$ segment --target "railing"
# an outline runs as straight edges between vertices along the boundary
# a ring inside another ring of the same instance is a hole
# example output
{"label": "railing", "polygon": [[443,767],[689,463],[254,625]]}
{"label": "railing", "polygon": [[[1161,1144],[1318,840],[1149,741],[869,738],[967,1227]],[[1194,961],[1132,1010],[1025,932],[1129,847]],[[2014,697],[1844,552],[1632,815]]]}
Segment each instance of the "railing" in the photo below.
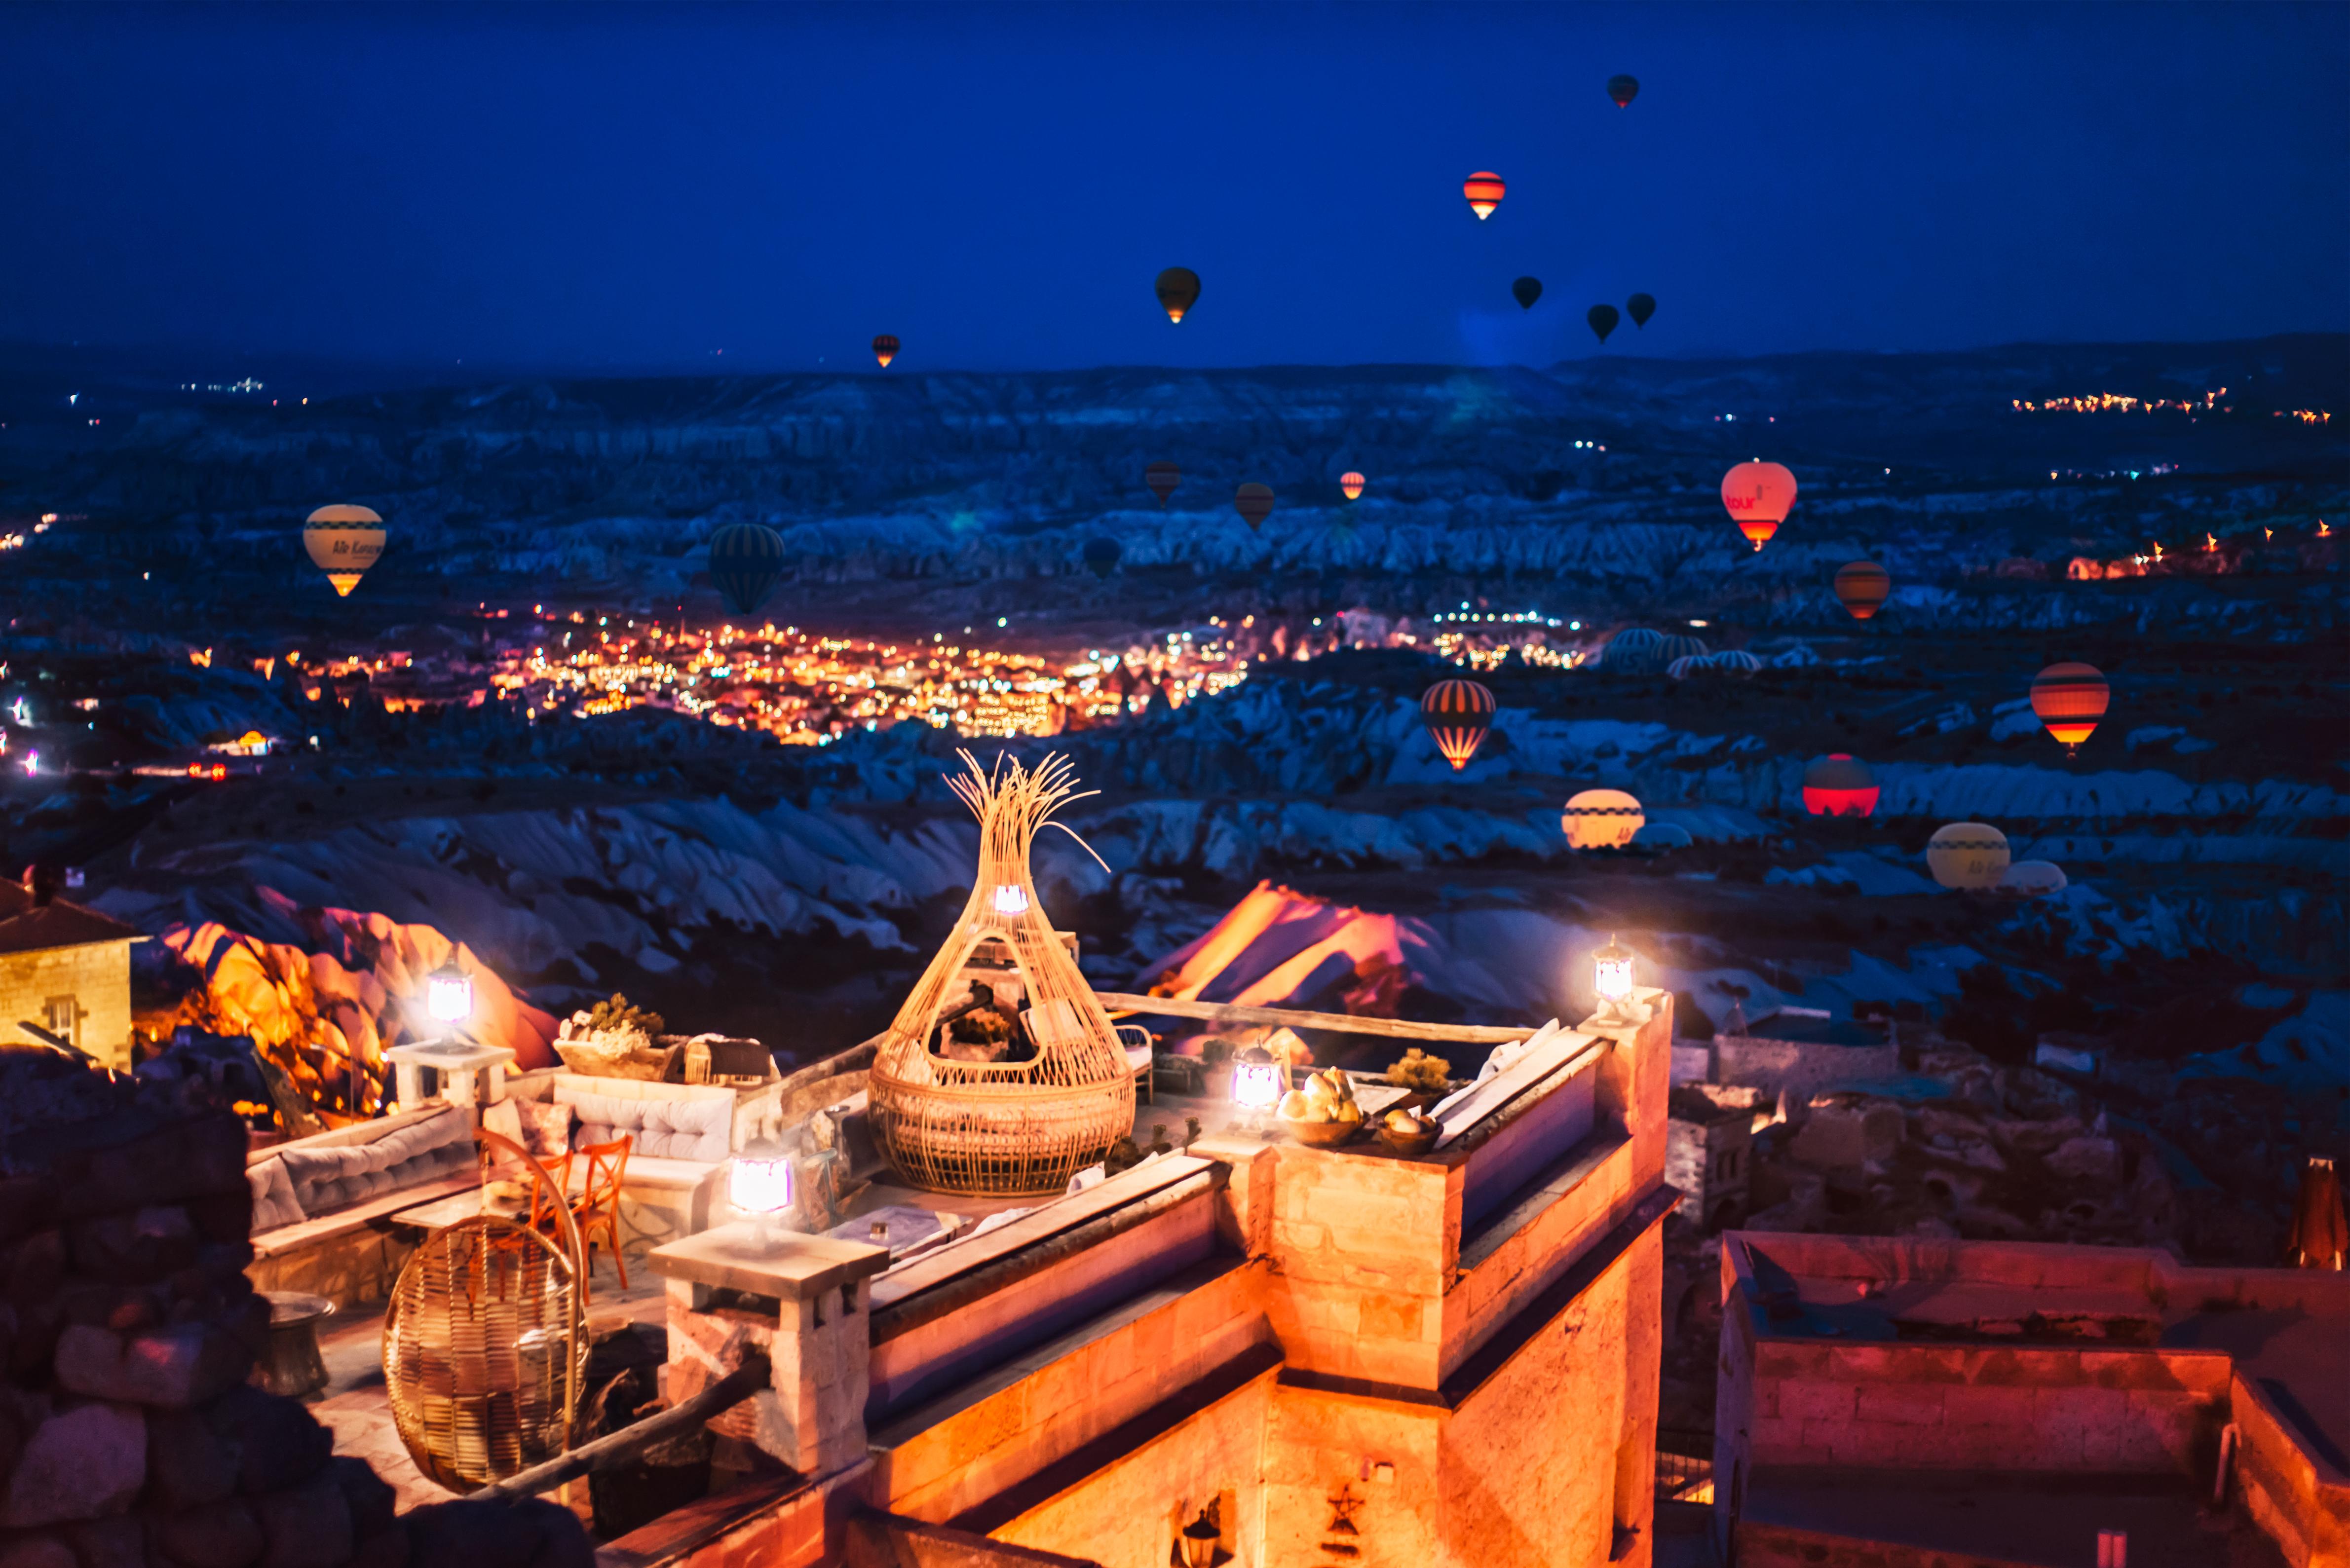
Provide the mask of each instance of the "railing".
{"label": "railing", "polygon": [[1713,1463],[1711,1457],[1713,1434],[1690,1430],[1660,1429],[1655,1460],[1654,1493],[1658,1501],[1710,1505],[1712,1500]]}

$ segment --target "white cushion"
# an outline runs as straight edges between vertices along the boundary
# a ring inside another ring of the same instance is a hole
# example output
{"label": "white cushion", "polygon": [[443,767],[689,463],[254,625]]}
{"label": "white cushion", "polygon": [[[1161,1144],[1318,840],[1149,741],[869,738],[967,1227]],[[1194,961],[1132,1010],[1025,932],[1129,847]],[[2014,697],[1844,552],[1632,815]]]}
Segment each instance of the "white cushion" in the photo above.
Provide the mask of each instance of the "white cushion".
{"label": "white cushion", "polygon": [[624,1134],[633,1139],[632,1160],[637,1154],[654,1158],[719,1162],[728,1158],[733,1114],[732,1094],[691,1098],[612,1096],[592,1091],[573,1083],[557,1082],[553,1092],[556,1103],[569,1106],[580,1120],[572,1140],[575,1148],[613,1141]]}
{"label": "white cushion", "polygon": [[246,1168],[253,1204],[250,1230],[255,1232],[301,1222],[307,1218],[296,1197],[291,1179],[282,1159],[274,1158]]}

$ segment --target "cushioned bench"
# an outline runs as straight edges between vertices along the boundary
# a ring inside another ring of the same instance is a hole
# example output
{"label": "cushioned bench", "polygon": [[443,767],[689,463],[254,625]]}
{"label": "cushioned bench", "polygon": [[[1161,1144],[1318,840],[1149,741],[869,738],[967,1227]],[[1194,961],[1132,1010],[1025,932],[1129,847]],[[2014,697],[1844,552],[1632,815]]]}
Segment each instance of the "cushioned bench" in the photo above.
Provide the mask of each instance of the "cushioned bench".
{"label": "cushioned bench", "polygon": [[383,1299],[413,1243],[387,1223],[393,1212],[477,1186],[480,1181],[471,1115],[458,1106],[433,1105],[255,1151],[248,1157],[247,1175],[255,1203],[250,1235],[255,1259],[246,1271],[256,1288],[322,1294],[345,1307]]}
{"label": "cushioned bench", "polygon": [[[516,1127],[505,1127],[506,1112],[495,1106],[485,1111],[485,1125],[515,1137],[541,1158],[558,1158],[562,1147],[577,1148],[628,1136],[633,1142],[620,1193],[623,1226],[629,1241],[654,1245],[707,1230],[723,1198],[723,1181],[729,1157],[756,1137],[772,1136],[781,1116],[776,1083],[748,1092],[720,1085],[675,1084],[588,1075],[565,1069],[544,1069],[510,1077],[506,1087]],[[535,1142],[530,1123],[556,1122],[560,1130],[541,1126]],[[585,1178],[582,1161],[571,1177],[575,1189]],[[564,1107],[571,1113],[567,1121],[548,1107]]]}

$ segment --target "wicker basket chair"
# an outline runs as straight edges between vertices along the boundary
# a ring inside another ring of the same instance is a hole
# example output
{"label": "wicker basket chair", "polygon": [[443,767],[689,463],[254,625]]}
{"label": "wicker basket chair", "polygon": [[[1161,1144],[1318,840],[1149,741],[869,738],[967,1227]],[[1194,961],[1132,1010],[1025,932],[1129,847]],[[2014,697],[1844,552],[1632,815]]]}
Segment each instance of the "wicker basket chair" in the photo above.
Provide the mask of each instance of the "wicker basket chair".
{"label": "wicker basket chair", "polygon": [[[1001,754],[992,774],[963,752],[967,773],[950,783],[982,824],[977,880],[960,919],[879,1042],[869,1078],[871,1127],[878,1147],[899,1176],[918,1189],[962,1194],[1011,1196],[1058,1193],[1076,1171],[1102,1160],[1114,1141],[1133,1130],[1134,1074],[1104,1009],[1041,909],[1029,865],[1035,837],[1054,813],[1080,795],[1067,760],[1051,755],[1032,771]],[[958,1061],[941,1053],[940,1013],[966,994],[965,971],[981,950],[1007,961],[1029,1004],[1021,1018],[1033,1054],[1024,1061]]]}
{"label": "wicker basket chair", "polygon": [[[421,1471],[445,1489],[466,1493],[559,1456],[571,1446],[588,1344],[583,1324],[579,1232],[556,1185],[553,1238],[525,1221],[484,1213],[433,1231],[402,1267],[387,1309],[381,1341],[388,1399],[399,1434]],[[518,1158],[542,1184],[554,1180],[519,1145],[488,1129],[476,1129],[484,1146]]]}

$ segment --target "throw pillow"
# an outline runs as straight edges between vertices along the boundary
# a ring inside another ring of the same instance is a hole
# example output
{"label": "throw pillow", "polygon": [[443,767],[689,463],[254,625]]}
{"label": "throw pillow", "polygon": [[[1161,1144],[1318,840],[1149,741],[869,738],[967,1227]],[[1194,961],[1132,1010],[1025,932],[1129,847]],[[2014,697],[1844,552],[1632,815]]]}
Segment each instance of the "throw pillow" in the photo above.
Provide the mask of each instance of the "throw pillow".
{"label": "throw pillow", "polygon": [[542,1160],[560,1158],[569,1151],[573,1108],[569,1105],[532,1101],[514,1100],[523,1133],[521,1141],[533,1156]]}
{"label": "throw pillow", "polygon": [[250,1229],[255,1233],[300,1222],[307,1217],[296,1199],[291,1179],[282,1159],[271,1158],[247,1168],[247,1176],[254,1203]]}

